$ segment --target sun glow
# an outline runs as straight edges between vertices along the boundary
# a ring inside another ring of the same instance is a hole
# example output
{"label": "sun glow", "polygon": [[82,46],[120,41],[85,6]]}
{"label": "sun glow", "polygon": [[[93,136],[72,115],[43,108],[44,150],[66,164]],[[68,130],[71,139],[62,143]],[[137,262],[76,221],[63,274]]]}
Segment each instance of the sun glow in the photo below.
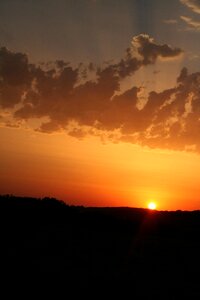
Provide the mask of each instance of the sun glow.
{"label": "sun glow", "polygon": [[148,204],[148,208],[152,210],[155,210],[156,208],[156,203],[155,202],[151,202]]}

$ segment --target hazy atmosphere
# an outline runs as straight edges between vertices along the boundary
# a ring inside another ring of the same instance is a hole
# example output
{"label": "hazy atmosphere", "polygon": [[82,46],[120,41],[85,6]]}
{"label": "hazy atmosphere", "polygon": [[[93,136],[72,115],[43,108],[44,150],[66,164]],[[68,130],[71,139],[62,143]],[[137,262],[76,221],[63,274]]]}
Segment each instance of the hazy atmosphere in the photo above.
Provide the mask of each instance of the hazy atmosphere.
{"label": "hazy atmosphere", "polygon": [[168,1],[150,0],[34,0],[1,0],[0,5],[0,135],[1,139],[0,156],[0,194],[11,194],[22,196],[42,197],[46,196],[59,198],[70,204],[90,206],[117,206],[146,207],[151,200],[156,203],[158,210],[191,210],[200,209],[200,70],[200,0],[172,0]]}

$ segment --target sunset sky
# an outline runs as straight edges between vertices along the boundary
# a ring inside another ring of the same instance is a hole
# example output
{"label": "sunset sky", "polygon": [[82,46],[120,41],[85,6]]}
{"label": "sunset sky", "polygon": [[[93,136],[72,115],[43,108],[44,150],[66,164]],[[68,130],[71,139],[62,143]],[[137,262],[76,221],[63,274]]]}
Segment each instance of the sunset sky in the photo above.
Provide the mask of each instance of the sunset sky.
{"label": "sunset sky", "polygon": [[155,201],[159,210],[189,210],[200,209],[200,0],[194,0],[42,0],[0,0],[0,7],[0,190],[0,194],[9,194],[39,197],[49,196],[64,200],[69,204],[91,206],[118,206],[147,207],[149,202]]}

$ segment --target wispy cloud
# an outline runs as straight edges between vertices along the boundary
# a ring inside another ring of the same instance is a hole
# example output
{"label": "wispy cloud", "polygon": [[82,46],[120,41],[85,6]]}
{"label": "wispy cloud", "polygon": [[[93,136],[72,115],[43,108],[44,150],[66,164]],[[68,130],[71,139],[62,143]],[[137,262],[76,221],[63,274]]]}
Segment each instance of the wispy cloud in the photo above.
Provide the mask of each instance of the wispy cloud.
{"label": "wispy cloud", "polygon": [[181,20],[183,20],[189,27],[186,29],[200,31],[200,21],[196,21],[189,17],[185,16],[180,16]]}
{"label": "wispy cloud", "polygon": [[163,21],[165,24],[170,24],[168,25],[172,24],[170,25],[176,24],[179,22],[175,19],[167,19]]}
{"label": "wispy cloud", "polygon": [[200,0],[180,0],[180,2],[189,8],[194,12],[200,14]]}

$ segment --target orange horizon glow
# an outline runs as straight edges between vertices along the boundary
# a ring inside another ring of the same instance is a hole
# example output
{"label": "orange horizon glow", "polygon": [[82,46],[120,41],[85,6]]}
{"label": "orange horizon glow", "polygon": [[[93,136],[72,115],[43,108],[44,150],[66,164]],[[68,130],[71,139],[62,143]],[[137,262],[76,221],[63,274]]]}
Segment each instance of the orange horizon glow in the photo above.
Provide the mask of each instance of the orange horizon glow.
{"label": "orange horizon glow", "polygon": [[[83,142],[72,138],[66,137],[62,134],[48,135],[37,133],[30,134],[31,131],[1,128],[2,142],[0,153],[3,159],[1,167],[5,172],[0,174],[1,187],[0,194],[7,194],[42,197],[49,196],[61,199],[70,204],[90,206],[115,206],[146,207],[146,199],[156,199],[159,203],[159,210],[194,210],[200,208],[199,201],[200,188],[198,181],[200,171],[200,156],[192,153],[155,150],[140,147],[125,143],[104,145],[97,139],[88,139]],[[9,150],[4,146],[11,143]],[[11,147],[13,142],[16,147]]]}
{"label": "orange horizon glow", "polygon": [[[194,0],[163,1],[58,1],[58,4],[46,5],[46,1],[28,1],[27,5],[21,0],[17,4],[13,1],[0,1],[0,8],[4,12],[0,21],[2,36],[0,51],[0,135],[1,139],[0,154],[0,194],[9,194],[42,198],[53,197],[64,201],[70,205],[148,208],[149,202],[155,202],[157,210],[200,210],[200,95],[199,64],[200,60],[198,42],[199,26],[195,20],[194,13],[200,11],[185,3]],[[147,7],[145,3],[152,2]]]}

